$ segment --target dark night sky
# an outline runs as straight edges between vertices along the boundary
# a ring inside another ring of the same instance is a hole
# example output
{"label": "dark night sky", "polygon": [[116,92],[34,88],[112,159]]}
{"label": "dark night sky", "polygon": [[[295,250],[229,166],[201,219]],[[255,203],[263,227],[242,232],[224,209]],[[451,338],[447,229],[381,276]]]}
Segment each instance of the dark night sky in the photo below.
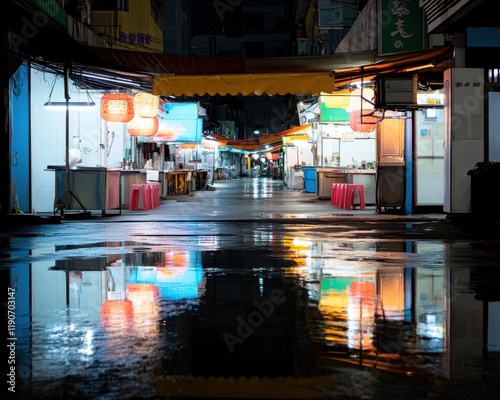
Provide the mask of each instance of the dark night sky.
{"label": "dark night sky", "polygon": [[242,2],[231,2],[240,5],[232,6],[229,2],[222,0],[209,1],[205,0],[192,0],[191,17],[192,36],[214,34],[220,34],[223,30],[227,36],[240,36],[242,29]]}

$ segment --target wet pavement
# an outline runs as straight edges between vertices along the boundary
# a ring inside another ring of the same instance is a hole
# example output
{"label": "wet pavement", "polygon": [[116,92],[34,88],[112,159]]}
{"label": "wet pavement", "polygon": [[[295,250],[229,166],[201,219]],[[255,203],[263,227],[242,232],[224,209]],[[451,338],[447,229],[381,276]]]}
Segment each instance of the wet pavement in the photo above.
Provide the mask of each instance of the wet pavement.
{"label": "wet pavement", "polygon": [[280,182],[264,178],[216,182],[214,190],[167,198],[157,210],[110,212],[104,217],[95,212],[89,220],[63,220],[59,223],[11,224],[0,233],[2,266],[0,272],[4,317],[2,365],[8,375],[2,387],[2,398],[80,399],[279,399],[500,399],[500,277],[498,237],[485,230],[451,221],[441,214],[410,215],[377,214],[372,206],[365,211],[337,209],[313,194],[288,190]]}

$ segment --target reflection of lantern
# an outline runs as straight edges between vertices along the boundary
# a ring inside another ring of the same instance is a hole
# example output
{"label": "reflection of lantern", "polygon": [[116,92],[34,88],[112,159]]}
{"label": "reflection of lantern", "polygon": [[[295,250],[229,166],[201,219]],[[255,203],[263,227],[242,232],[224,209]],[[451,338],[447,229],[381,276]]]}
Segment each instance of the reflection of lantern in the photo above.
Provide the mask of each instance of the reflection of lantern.
{"label": "reflection of lantern", "polygon": [[107,300],[102,304],[101,309],[101,318],[103,322],[107,325],[120,325],[130,320],[133,316],[133,303],[128,300]]}
{"label": "reflection of lantern", "polygon": [[164,257],[163,266],[166,267],[187,267],[189,264],[189,253],[185,252],[166,252],[164,253]]}
{"label": "reflection of lantern", "polygon": [[145,117],[156,117],[158,113],[159,109],[159,97],[145,92],[139,92],[134,97],[134,108],[136,116]]}
{"label": "reflection of lantern", "polygon": [[155,284],[135,283],[129,283],[127,286],[127,296],[130,301],[135,304],[144,303],[156,303],[158,299],[158,288]]}
{"label": "reflection of lantern", "polygon": [[109,122],[128,122],[132,120],[134,116],[134,100],[132,95],[124,93],[106,93],[101,97],[100,110],[101,118]]}
{"label": "reflection of lantern", "polygon": [[355,110],[350,113],[350,126],[353,131],[359,133],[368,133],[374,131],[377,125],[379,118],[370,115],[371,111],[364,112],[361,116],[361,110]]}
{"label": "reflection of lantern", "polygon": [[348,292],[349,300],[347,310],[347,332],[348,346],[352,348],[368,350],[373,350],[373,336],[375,316],[376,296],[376,288],[374,282],[364,281],[354,281],[349,285]]}
{"label": "reflection of lantern", "polygon": [[158,130],[159,122],[157,117],[141,117],[136,115],[132,120],[127,123],[127,130],[131,136],[151,136],[155,135]]}

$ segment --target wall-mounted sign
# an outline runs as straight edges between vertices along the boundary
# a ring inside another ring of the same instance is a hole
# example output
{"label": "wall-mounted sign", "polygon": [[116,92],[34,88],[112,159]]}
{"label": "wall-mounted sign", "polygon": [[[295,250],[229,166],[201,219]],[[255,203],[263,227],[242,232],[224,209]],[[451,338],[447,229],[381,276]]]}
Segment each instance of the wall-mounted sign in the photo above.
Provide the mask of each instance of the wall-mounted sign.
{"label": "wall-mounted sign", "polygon": [[137,44],[142,45],[150,45],[152,40],[152,36],[150,34],[142,33],[133,33],[121,32],[120,34],[119,41],[123,43]]}
{"label": "wall-mounted sign", "polygon": [[319,0],[318,8],[318,12],[319,28],[326,28],[343,27],[343,7],[341,1],[329,0]]}
{"label": "wall-mounted sign", "polygon": [[419,0],[379,0],[378,26],[379,32],[379,53],[384,54],[423,50],[424,46],[424,28],[425,24],[423,10],[419,5]]}
{"label": "wall-mounted sign", "polygon": [[203,121],[198,116],[198,103],[190,102],[192,103],[164,103],[162,106],[163,110],[159,113],[163,116],[159,120],[159,127],[157,133],[150,139],[157,142],[181,143],[201,142]]}
{"label": "wall-mounted sign", "polygon": [[309,135],[305,134],[291,134],[293,135],[289,135],[283,136],[282,141],[284,146],[295,146],[298,144],[303,143],[307,143],[310,139]]}
{"label": "wall-mounted sign", "polygon": [[349,107],[350,101],[350,95],[346,92],[339,92],[339,94],[322,94],[319,96],[320,110],[320,117],[319,121],[322,123],[349,123],[349,111],[345,110]]}

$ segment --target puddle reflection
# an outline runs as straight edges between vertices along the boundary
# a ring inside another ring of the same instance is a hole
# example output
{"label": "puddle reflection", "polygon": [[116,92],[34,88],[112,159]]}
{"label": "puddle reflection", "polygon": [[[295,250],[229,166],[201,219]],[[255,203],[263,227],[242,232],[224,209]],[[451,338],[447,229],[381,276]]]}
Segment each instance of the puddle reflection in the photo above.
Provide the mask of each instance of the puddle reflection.
{"label": "puddle reflection", "polygon": [[[17,369],[20,390],[58,393],[60,384],[73,395],[84,393],[89,397],[107,393],[112,397],[145,397],[158,395],[154,380],[168,376],[233,377],[313,377],[347,366],[370,367],[404,377],[439,378],[484,373],[481,361],[484,351],[500,351],[499,303],[482,300],[493,292],[490,284],[481,293],[486,277],[474,269],[471,282],[467,270],[450,270],[445,261],[446,246],[441,243],[399,242],[375,242],[325,243],[292,236],[285,236],[279,240],[273,237],[269,248],[232,250],[181,250],[157,251],[126,242],[136,250],[97,257],[73,257],[53,262],[43,261],[18,265],[10,270],[10,283],[15,292],[16,320],[15,324]],[[107,243],[108,247],[123,247],[124,243]],[[65,245],[64,250],[80,248],[76,245]],[[421,263],[429,257],[435,260],[431,263]]]}

